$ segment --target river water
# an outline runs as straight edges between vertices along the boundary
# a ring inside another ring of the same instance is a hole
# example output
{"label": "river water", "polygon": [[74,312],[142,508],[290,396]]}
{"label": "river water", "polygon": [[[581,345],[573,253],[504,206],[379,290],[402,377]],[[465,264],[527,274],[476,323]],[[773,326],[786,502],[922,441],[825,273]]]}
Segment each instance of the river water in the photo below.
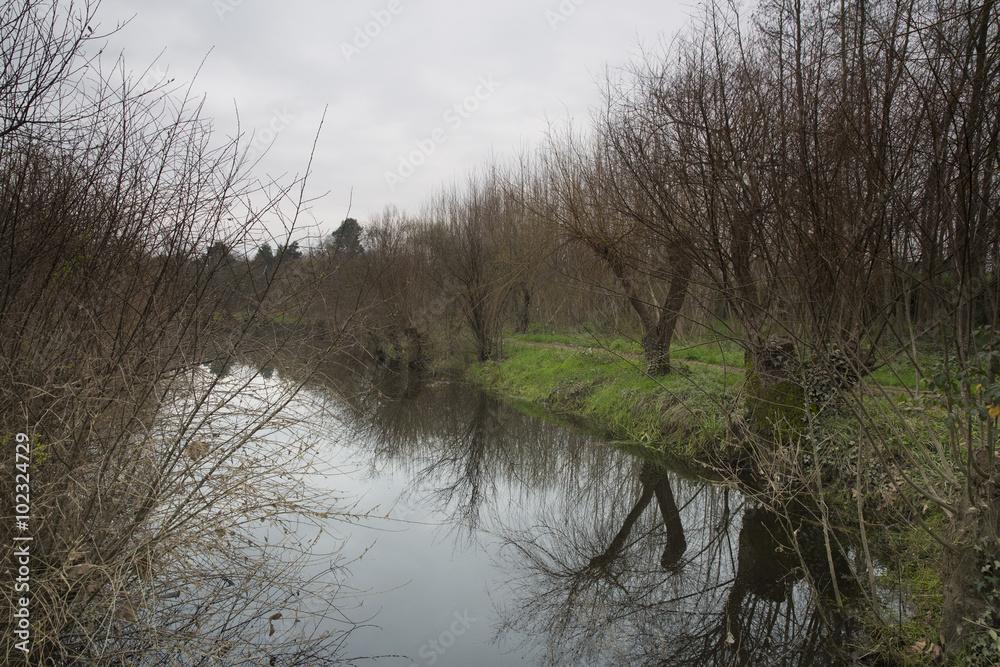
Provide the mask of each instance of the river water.
{"label": "river water", "polygon": [[[349,606],[345,614],[361,625],[347,636],[342,657],[375,657],[378,665],[837,665],[829,648],[850,644],[854,623],[819,601],[830,598],[834,582],[848,600],[853,586],[844,573],[855,554],[834,553],[834,568],[829,567],[821,531],[808,522],[789,525],[789,521],[760,508],[734,488],[677,473],[655,461],[518,410],[468,385],[370,369],[348,375],[331,368],[325,381],[310,382],[295,405],[317,440],[316,451],[328,474],[308,478],[368,518],[348,522],[335,520],[312,544],[313,555],[336,554],[346,566],[339,575],[353,591],[335,603]],[[278,372],[267,381],[283,382]]]}

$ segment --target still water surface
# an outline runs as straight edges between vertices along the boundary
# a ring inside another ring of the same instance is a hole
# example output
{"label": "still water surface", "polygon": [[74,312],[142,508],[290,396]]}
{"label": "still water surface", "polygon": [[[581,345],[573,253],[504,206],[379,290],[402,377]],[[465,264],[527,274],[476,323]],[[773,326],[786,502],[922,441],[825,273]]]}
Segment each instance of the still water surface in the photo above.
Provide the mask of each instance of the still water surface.
{"label": "still water surface", "polygon": [[[309,385],[300,403],[315,411],[306,419],[319,436],[318,453],[336,474],[309,479],[370,512],[368,520],[349,524],[335,522],[313,547],[315,554],[337,551],[351,562],[346,581],[363,592],[350,616],[369,622],[350,634],[344,656],[379,656],[378,665],[837,665],[826,649],[850,641],[851,624],[816,603],[818,597],[805,576],[826,589],[832,579],[820,536],[805,523],[798,530],[806,566],[790,546],[780,520],[730,488],[681,475],[597,439],[524,414],[467,385],[369,369],[346,380],[342,371],[331,370],[329,380]],[[842,592],[850,592],[850,581],[837,579]],[[853,556],[837,554],[838,563]]]}

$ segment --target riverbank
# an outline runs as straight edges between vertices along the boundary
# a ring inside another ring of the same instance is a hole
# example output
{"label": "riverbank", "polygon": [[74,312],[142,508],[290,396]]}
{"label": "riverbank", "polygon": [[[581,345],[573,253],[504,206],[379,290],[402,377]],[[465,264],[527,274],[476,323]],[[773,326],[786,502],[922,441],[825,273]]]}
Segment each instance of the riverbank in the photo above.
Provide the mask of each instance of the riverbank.
{"label": "riverbank", "polygon": [[644,373],[640,360],[628,354],[603,349],[508,341],[506,345],[507,358],[501,362],[485,362],[472,365],[466,376],[479,386],[500,394],[539,405],[554,414],[572,421],[583,421],[610,440],[635,443],[665,451],[678,458],[704,461],[714,455],[733,427],[733,420],[744,379],[743,372],[732,368],[675,361],[672,374],[654,379]]}
{"label": "riverbank", "polygon": [[[781,478],[804,478],[814,471],[822,478],[826,495],[837,500],[854,500],[861,494],[868,510],[880,512],[896,504],[905,489],[897,488],[896,481],[879,468],[878,455],[897,465],[902,465],[902,452],[910,443],[898,434],[908,431],[914,436],[923,427],[916,418],[908,420],[895,404],[911,400],[907,392],[894,386],[866,385],[860,406],[883,419],[882,432],[864,434],[849,410],[828,410],[806,423],[804,415],[775,429],[772,437],[761,437],[749,426],[745,404],[746,376],[744,369],[735,365],[732,350],[706,354],[695,346],[686,349],[686,359],[674,359],[670,374],[652,378],[645,371],[641,356],[625,349],[584,347],[567,343],[508,339],[503,360],[474,363],[465,370],[466,379],[495,394],[540,407],[552,415],[597,433],[607,440],[642,447],[693,467],[734,472],[738,469]],[[871,443],[877,439],[882,449],[877,455]]]}
{"label": "riverbank", "polygon": [[[742,458],[746,467],[744,407],[745,373],[724,355],[719,365],[692,358],[674,361],[672,374],[658,378],[646,376],[639,357],[630,350],[590,348],[557,341],[507,341],[504,360],[473,364],[465,376],[480,387],[504,397],[540,407],[560,419],[594,430],[609,440],[650,449],[691,467],[716,470]],[[922,521],[941,529],[945,518],[935,507],[917,503],[906,487],[888,475],[869,447],[860,447],[859,426],[847,418],[833,416],[823,421],[824,436],[809,453],[797,448],[792,457],[770,461],[787,467],[768,470],[774,474],[762,484],[774,491],[789,476],[814,481],[817,473],[824,482],[821,486],[791,487],[787,494],[816,501],[827,511],[827,520],[845,535],[860,536],[859,512],[867,528],[865,539],[873,557],[894,566],[871,575],[902,594],[895,609],[858,609],[858,615],[871,630],[873,648],[884,658],[891,656],[896,664],[925,664],[937,642],[943,597],[940,568],[940,546],[917,526]],[[865,398],[874,404],[887,396]],[[750,458],[750,465],[764,466]]]}

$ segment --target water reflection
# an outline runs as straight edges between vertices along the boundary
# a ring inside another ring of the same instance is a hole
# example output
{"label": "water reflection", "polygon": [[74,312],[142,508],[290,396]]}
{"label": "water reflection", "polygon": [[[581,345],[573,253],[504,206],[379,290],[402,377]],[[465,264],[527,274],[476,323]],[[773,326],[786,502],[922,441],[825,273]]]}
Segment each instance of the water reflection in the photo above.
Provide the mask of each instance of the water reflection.
{"label": "water reflection", "polygon": [[[779,665],[838,665],[838,660],[827,651],[846,642],[849,629],[837,618],[830,627],[803,579],[804,573],[794,549],[783,541],[779,518],[740,499],[735,511],[729,511],[730,490],[697,485],[643,463],[636,476],[638,483],[610,488],[615,480],[595,484],[590,492],[607,498],[603,516],[592,516],[563,505],[548,512],[541,524],[508,533],[508,560],[515,594],[506,611],[506,625],[526,636],[546,638],[548,664]],[[655,495],[660,503],[660,514],[643,512]],[[684,500],[679,512],[674,500],[671,483]],[[625,514],[627,496],[639,498]],[[810,574],[821,578],[828,568]]]}
{"label": "water reflection", "polygon": [[666,533],[666,545],[660,561],[661,567],[670,570],[676,569],[687,546],[683,527],[670,485],[669,478],[665,471],[657,468],[648,462],[644,462],[639,474],[642,492],[634,507],[625,518],[622,526],[613,539],[605,552],[590,559],[589,567],[603,569],[608,568],[621,554],[636,522],[656,495]]}
{"label": "water reflection", "polygon": [[[353,374],[331,366],[312,387],[315,396],[347,395],[337,411],[365,456],[369,477],[376,478],[388,467],[405,472],[404,502],[444,525],[452,544],[476,543],[484,578],[498,577],[503,585],[490,592],[495,608],[492,637],[497,645],[518,644],[522,654],[548,665],[837,665],[835,648],[849,643],[854,628],[820,603],[833,582],[822,534],[808,523],[780,517],[750,503],[737,490],[679,476],[653,460],[645,460],[559,426],[521,414],[495,399],[460,383],[426,382],[416,372],[388,373],[370,367]],[[421,604],[420,600],[407,600],[404,589],[391,604]],[[835,570],[846,569],[844,557],[836,553]],[[495,656],[489,664],[507,664]]]}

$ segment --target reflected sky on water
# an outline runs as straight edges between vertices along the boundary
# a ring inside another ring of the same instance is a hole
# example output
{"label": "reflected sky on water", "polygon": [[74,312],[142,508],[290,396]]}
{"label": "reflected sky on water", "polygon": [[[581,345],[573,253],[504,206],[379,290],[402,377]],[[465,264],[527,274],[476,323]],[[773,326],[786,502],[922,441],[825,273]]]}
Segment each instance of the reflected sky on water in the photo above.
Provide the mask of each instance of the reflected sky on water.
{"label": "reflected sky on water", "polygon": [[[843,618],[815,603],[829,594],[833,584],[821,532],[808,523],[792,523],[754,505],[734,489],[693,479],[559,425],[526,415],[466,384],[424,380],[412,370],[394,374],[373,366],[353,373],[331,364],[291,408],[300,413],[330,474],[309,479],[371,514],[368,520],[348,525],[336,522],[316,541],[315,554],[338,549],[350,563],[348,581],[364,592],[352,616],[370,623],[354,631],[348,640],[348,656],[384,656],[376,664],[423,665],[731,665],[837,665],[828,648],[848,645],[853,630]],[[834,553],[839,590],[849,596],[848,556]],[[798,530],[797,545],[790,539],[789,525]],[[270,382],[289,381],[277,371]]]}

